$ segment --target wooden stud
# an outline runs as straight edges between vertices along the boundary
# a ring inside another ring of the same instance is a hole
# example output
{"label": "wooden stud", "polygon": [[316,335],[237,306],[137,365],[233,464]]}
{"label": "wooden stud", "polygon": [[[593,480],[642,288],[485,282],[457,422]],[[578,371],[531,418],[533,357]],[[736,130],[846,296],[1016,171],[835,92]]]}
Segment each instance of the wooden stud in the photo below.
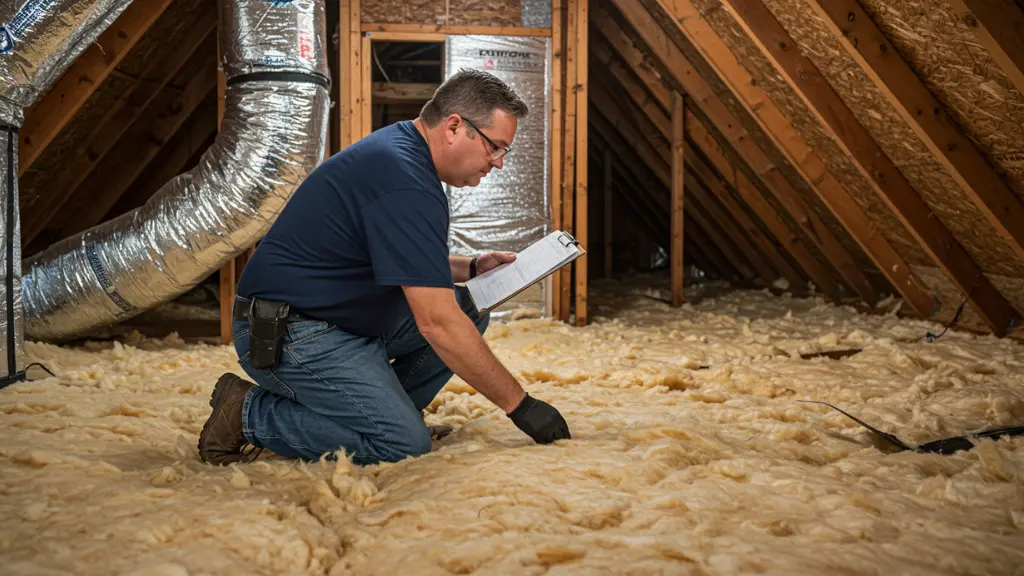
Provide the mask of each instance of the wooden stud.
{"label": "wooden stud", "polygon": [[23,125],[19,132],[19,152],[18,175],[22,176],[72,118],[93,93],[115,69],[123,59],[170,5],[171,0],[151,0],[147,2],[130,3],[115,21],[84,51],[45,94],[26,111]]}
{"label": "wooden stud", "polygon": [[960,17],[962,22],[973,31],[981,44],[995,61],[1020,93],[1024,95],[1024,12],[1019,2],[1012,0],[949,0],[950,4]]}
{"label": "wooden stud", "polygon": [[22,235],[22,243],[27,246],[39,234],[70,198],[100,162],[154,101],[160,100],[161,92],[167,84],[192,57],[202,44],[209,42],[213,48],[212,38],[216,20],[209,18],[200,18],[180,40],[179,49],[153,61],[141,75],[141,79],[135,83],[119,98],[111,106],[105,115],[96,124],[89,135],[82,139],[79,144],[81,151],[68,161],[55,176],[36,196],[32,202],[25,202]]}
{"label": "wooden stud", "polygon": [[[721,145],[734,164],[748,166],[752,178],[759,179],[766,190],[773,195],[801,228],[808,240],[817,246],[843,279],[871,306],[879,302],[879,291],[873,287],[854,259],[751,137],[746,132],[734,130],[740,123],[721,102],[717,95],[709,96],[704,106],[709,121],[720,135]],[[659,75],[645,63],[645,57],[613,20],[603,11],[595,11],[594,23],[611,50],[630,68],[629,72],[641,81],[649,94],[667,111],[669,105],[669,89]],[[632,84],[626,78],[630,74],[609,54],[609,70],[624,84]],[[684,59],[682,52],[667,46],[663,52],[655,55],[658,59]],[[834,283],[825,279],[827,273],[815,280],[822,289]],[[691,106],[687,117],[694,118],[695,107]],[[831,291],[830,296],[834,298],[839,294]],[[805,269],[810,270],[814,265],[806,265]],[[669,65],[670,69],[683,68]]]}
{"label": "wooden stud", "polygon": [[603,159],[604,211],[604,278],[611,278],[613,275],[613,226],[614,222],[613,215],[613,176],[612,172],[613,162],[613,157],[610,151],[606,149],[603,152]]}
{"label": "wooden stud", "polygon": [[[562,223],[562,196],[561,191],[564,185],[563,164],[563,112],[565,56],[563,25],[565,21],[565,8],[562,0],[552,0],[552,54],[551,101],[550,117],[551,126],[549,168],[551,176],[550,186],[551,230],[560,230]],[[545,293],[549,317],[561,319],[561,303],[562,273],[556,273],[549,276],[545,283]]]}
{"label": "wooden stud", "polygon": [[403,24],[381,23],[365,23],[360,25],[360,31],[374,33],[375,37],[377,33],[399,33],[463,35],[493,35],[502,36],[553,37],[552,28],[497,26],[447,26],[443,24]]}
{"label": "wooden stud", "polygon": [[[237,295],[237,289],[235,259],[231,258],[220,267],[219,274],[219,305],[221,345],[231,344],[233,340],[233,305]],[[218,42],[217,59],[217,118],[218,138],[221,131],[226,109],[227,78],[222,65],[220,47]],[[222,36],[218,28],[218,39]]]}
{"label": "wooden stud", "polygon": [[389,82],[373,82],[371,92],[372,102],[376,104],[382,104],[427,101],[431,99],[438,88],[440,84],[432,83],[411,83]]}
{"label": "wooden stud", "polygon": [[[577,62],[578,44],[576,40],[578,29],[578,14],[577,5],[581,0],[566,0],[566,29],[565,37],[566,53],[565,66],[566,86],[564,94],[564,130],[563,185],[562,189],[561,214],[562,218],[561,229],[571,234],[574,232],[576,165],[576,140],[577,120],[576,116]],[[560,271],[561,280],[560,305],[561,321],[569,322],[572,291],[572,266],[565,266]]]}
{"label": "wooden stud", "polygon": [[684,301],[684,224],[683,220],[685,176],[687,165],[685,151],[685,110],[683,96],[674,91],[672,103],[671,128],[671,169],[672,173],[671,186],[671,241],[670,245],[671,303],[673,307],[680,307]]}
{"label": "wooden stud", "polygon": [[362,106],[363,87],[362,80],[363,72],[362,59],[362,34],[360,30],[361,0],[348,0],[349,6],[349,52],[343,56],[348,63],[349,73],[349,98],[351,114],[349,122],[350,144],[359,140],[362,136],[363,124],[362,115],[364,110]]}
{"label": "wooden stud", "polygon": [[[925,285],[911,270],[902,257],[875,227],[857,203],[828,170],[824,162],[805,141],[743,67],[724,43],[713,31],[692,3],[684,0],[656,0],[673,18],[677,27],[700,52],[722,81],[802,177],[819,196],[905,300],[910,310],[925,318],[931,317],[937,309],[937,302],[927,291]],[[647,10],[635,3],[627,0],[611,0],[629,21],[632,27],[663,64],[670,70],[674,79],[685,87],[695,102],[714,122],[717,129],[732,143],[744,137],[741,126],[672,41],[667,37]]]}
{"label": "wooden stud", "polygon": [[392,41],[415,42],[445,42],[447,35],[443,33],[394,32],[376,32],[364,31],[363,35],[370,38],[375,41]]}
{"label": "wooden stud", "polygon": [[337,116],[339,140],[338,147],[339,151],[346,148],[351,144],[352,106],[352,100],[353,81],[351,73],[352,36],[350,32],[352,14],[350,0],[340,0],[339,15],[339,52],[338,56],[339,68],[339,77],[335,89],[335,97],[338,108]]}
{"label": "wooden stud", "polygon": [[365,36],[361,38],[361,91],[360,102],[362,110],[361,115],[362,126],[360,130],[359,139],[368,136],[372,131],[372,59],[372,42],[370,36]]}
{"label": "wooden stud", "polygon": [[[807,0],[811,7],[823,20],[838,39],[936,158],[978,207],[1024,263],[1024,205],[957,125],[945,108],[932,94],[855,0]],[[1015,42],[1024,58],[1024,25],[1016,36]],[[992,3],[1005,5],[1006,11],[1019,10],[1013,1]]]}
{"label": "wooden stud", "polygon": [[[576,139],[575,238],[585,248],[588,242],[588,185],[587,124],[588,105],[589,7],[589,0],[577,0],[577,5],[576,100]],[[575,295],[575,314],[577,326],[586,326],[588,322],[587,307],[588,285],[588,254],[583,254],[574,261],[576,286]]]}
{"label": "wooden stud", "polygon": [[883,151],[845,103],[809,59],[801,54],[797,45],[761,0],[726,0],[735,18],[818,119],[836,137],[836,141],[858,168],[872,183],[875,190],[949,279],[959,288],[982,319],[998,337],[1005,336],[1018,319],[1017,313],[993,285],[955,237],[932,212],[930,208]]}

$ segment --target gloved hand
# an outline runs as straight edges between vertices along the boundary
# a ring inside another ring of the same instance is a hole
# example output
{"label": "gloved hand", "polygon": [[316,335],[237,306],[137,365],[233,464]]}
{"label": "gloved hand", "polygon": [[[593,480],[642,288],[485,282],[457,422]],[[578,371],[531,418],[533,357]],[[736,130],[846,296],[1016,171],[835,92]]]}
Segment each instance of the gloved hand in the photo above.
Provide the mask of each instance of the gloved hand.
{"label": "gloved hand", "polygon": [[566,422],[558,411],[550,405],[527,394],[520,403],[508,416],[517,427],[540,444],[547,444],[560,439],[570,439],[570,433]]}

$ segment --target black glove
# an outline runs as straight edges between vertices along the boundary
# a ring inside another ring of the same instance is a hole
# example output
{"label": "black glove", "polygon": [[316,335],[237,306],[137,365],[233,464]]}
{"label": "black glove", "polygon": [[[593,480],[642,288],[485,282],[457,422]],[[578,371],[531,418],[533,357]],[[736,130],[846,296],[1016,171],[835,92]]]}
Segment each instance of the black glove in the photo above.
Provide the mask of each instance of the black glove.
{"label": "black glove", "polygon": [[531,437],[539,444],[547,444],[560,439],[570,439],[570,433],[566,422],[558,411],[550,405],[527,394],[520,403],[508,416],[517,427]]}

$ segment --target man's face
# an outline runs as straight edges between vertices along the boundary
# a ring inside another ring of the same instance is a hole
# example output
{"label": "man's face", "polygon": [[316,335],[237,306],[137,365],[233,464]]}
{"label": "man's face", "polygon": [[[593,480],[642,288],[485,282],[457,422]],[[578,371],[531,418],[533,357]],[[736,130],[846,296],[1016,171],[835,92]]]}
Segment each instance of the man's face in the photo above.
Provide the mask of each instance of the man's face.
{"label": "man's face", "polygon": [[449,147],[447,156],[448,162],[446,183],[455,187],[477,186],[492,168],[503,168],[504,157],[495,158],[512,144],[517,128],[517,119],[501,109],[496,109],[493,113],[489,125],[485,127],[481,124],[454,114],[445,121],[450,123],[450,129],[446,131]]}

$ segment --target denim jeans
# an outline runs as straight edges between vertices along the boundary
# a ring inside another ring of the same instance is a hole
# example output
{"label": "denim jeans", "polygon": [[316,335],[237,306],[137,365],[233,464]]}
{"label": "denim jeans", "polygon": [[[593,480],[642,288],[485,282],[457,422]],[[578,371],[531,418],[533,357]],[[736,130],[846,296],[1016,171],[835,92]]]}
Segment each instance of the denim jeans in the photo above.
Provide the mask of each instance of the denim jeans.
{"label": "denim jeans", "polygon": [[[254,369],[249,360],[249,321],[237,319],[233,321],[233,340],[241,368],[257,384],[247,394],[243,403],[243,432],[249,443],[287,457],[315,460],[342,447],[355,463],[363,465],[424,454],[431,449],[431,437],[421,413],[454,374],[418,332],[414,318],[410,315],[382,337],[357,336],[326,322],[312,320],[289,323],[283,341],[279,364],[271,369]],[[478,314],[465,287],[455,287],[460,308],[473,320],[481,335],[486,330],[490,316]]]}

